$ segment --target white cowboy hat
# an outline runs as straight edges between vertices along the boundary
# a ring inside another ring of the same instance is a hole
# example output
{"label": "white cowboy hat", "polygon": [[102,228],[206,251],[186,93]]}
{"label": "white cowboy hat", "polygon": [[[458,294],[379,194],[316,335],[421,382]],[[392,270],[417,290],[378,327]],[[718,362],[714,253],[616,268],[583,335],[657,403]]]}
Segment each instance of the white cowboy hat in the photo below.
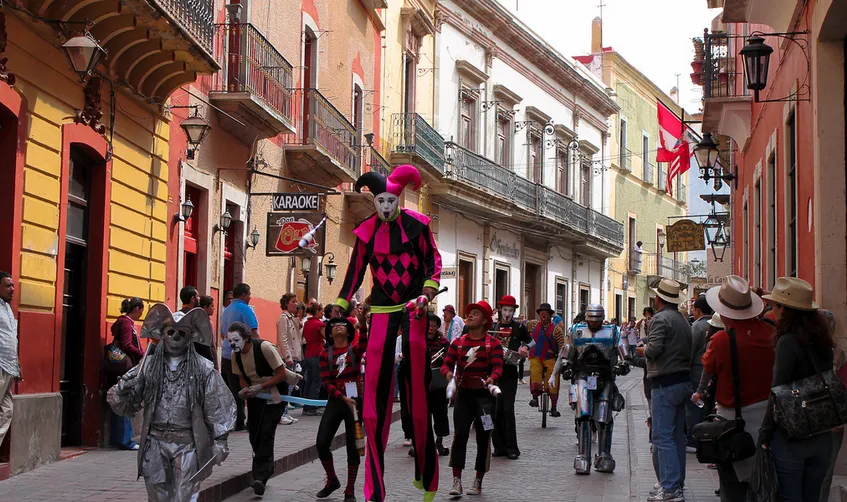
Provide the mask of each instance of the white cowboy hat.
{"label": "white cowboy hat", "polygon": [[781,305],[799,310],[811,311],[819,309],[818,304],[813,301],[814,293],[812,286],[807,282],[801,279],[793,277],[779,277],[770,295],[766,295],[762,298]]}
{"label": "white cowboy hat", "polygon": [[715,328],[721,329],[725,329],[725,326],[721,317],[720,314],[715,313],[707,322],[709,325]]}
{"label": "white cowboy hat", "polygon": [[650,288],[657,296],[667,302],[678,305],[683,303],[685,297],[680,292],[681,287],[680,283],[672,279],[662,278],[656,288]]}
{"label": "white cowboy hat", "polygon": [[758,316],[764,310],[764,303],[760,297],[752,292],[748,282],[744,279],[735,275],[726,276],[721,285],[709,289],[706,294],[706,298],[710,307],[724,318],[739,320],[750,319]]}

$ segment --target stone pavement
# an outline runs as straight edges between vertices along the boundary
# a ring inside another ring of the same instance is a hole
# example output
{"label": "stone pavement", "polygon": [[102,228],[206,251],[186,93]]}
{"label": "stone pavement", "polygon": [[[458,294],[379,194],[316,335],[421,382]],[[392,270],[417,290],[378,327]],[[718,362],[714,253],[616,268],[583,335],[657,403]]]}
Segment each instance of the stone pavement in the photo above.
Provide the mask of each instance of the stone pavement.
{"label": "stone pavement", "polygon": [[[142,502],[148,500],[143,480],[137,480],[137,452],[100,449],[70,459],[50,464],[0,482],[0,502],[20,502],[31,501]],[[200,502],[218,501],[237,493],[247,487],[252,480],[250,476],[252,453],[247,432],[237,432],[230,435],[230,455],[222,466],[215,467],[211,476],[203,482]],[[298,409],[291,414],[300,420],[296,424],[278,426],[275,443],[276,473],[285,472],[316,459],[315,440],[320,417],[304,417]],[[342,447],[343,439],[343,428],[334,440],[333,448]],[[399,405],[395,405],[394,420],[399,420]]]}
{"label": "stone pavement", "polygon": [[[626,397],[629,409],[617,415],[612,453],[618,463],[614,474],[592,473],[588,476],[577,476],[572,469],[573,459],[577,452],[573,415],[565,403],[561,418],[548,418],[548,428],[542,430],[540,413],[526,404],[530,397],[527,385],[520,385],[516,404],[519,440],[522,453],[520,459],[513,461],[503,458],[492,458],[490,471],[485,477],[482,496],[469,498],[480,502],[500,500],[551,502],[573,501],[586,502],[627,502],[631,500],[646,500],[647,494],[656,480],[652,469],[646,424],[647,411],[641,385],[641,370],[635,369],[630,375],[619,380],[619,387]],[[324,472],[319,462],[312,462],[271,480],[264,498],[256,497],[250,488],[230,499],[236,502],[254,502],[259,500],[297,502],[312,502],[324,483]],[[421,493],[412,486],[413,462],[402,445],[403,433],[396,424],[392,429],[386,461],[386,483],[389,500],[422,500]],[[693,455],[688,455],[686,500],[717,502],[714,491],[718,486],[717,474],[696,463]],[[446,500],[452,478],[447,457],[441,457],[439,465],[441,474],[438,499]],[[343,481],[346,471],[346,456],[340,451],[335,454],[336,469]],[[356,497],[363,502],[363,479],[364,463],[360,469]],[[468,449],[468,466],[472,467],[476,448],[472,433]],[[464,470],[463,481],[467,490],[474,476],[471,468]],[[344,498],[341,489],[325,500],[338,502]]]}

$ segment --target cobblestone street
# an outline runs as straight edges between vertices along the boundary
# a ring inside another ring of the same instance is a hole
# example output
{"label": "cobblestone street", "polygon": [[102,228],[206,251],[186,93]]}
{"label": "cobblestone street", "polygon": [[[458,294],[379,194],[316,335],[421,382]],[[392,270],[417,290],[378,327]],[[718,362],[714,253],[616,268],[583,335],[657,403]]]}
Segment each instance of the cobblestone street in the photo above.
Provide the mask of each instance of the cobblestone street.
{"label": "cobblestone street", "polygon": [[[522,454],[518,461],[492,457],[490,470],[483,483],[483,494],[473,500],[549,501],[616,502],[645,499],[655,480],[650,459],[646,421],[646,405],[641,386],[641,371],[636,369],[628,376],[619,380],[620,389],[626,397],[628,407],[616,417],[613,451],[617,464],[615,474],[592,473],[588,476],[578,476],[573,472],[572,463],[577,451],[572,415],[565,403],[560,419],[549,418],[547,429],[541,429],[541,413],[527,405],[530,397],[528,385],[519,385],[517,408],[518,436]],[[262,500],[300,502],[312,502],[324,483],[324,472],[319,462],[313,462],[270,480],[264,499],[257,497],[249,489],[230,499],[239,502]],[[403,435],[398,421],[392,427],[386,462],[386,481],[389,500],[420,500],[422,494],[412,486],[413,461],[402,446]],[[693,455],[688,455],[686,501],[717,501],[714,492],[718,485],[716,473],[696,463]],[[436,499],[446,499],[452,478],[447,457],[440,457],[440,492]],[[347,470],[344,450],[336,450],[334,454],[336,469],[342,479]],[[360,470],[356,495],[359,500],[363,500],[363,464]],[[466,490],[473,480],[473,471],[467,468],[463,477]],[[472,465],[475,444],[472,436],[468,450],[468,465]],[[343,497],[341,488],[326,500],[339,502]]]}

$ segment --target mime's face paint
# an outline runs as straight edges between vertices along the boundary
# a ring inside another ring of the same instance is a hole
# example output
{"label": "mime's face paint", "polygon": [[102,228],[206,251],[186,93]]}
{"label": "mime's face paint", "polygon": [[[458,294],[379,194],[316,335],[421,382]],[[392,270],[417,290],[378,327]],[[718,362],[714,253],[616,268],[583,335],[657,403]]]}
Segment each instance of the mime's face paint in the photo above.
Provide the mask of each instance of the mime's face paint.
{"label": "mime's face paint", "polygon": [[399,205],[399,197],[389,192],[383,192],[385,193],[377,194],[374,198],[374,204],[379,218],[384,221],[389,221],[394,217]]}
{"label": "mime's face paint", "polygon": [[500,312],[501,322],[505,324],[510,324],[512,321],[516,310],[515,307],[509,306],[501,306]]}
{"label": "mime's face paint", "polygon": [[228,332],[227,339],[231,347],[233,352],[238,353],[242,352],[245,345],[245,340],[238,331]]}

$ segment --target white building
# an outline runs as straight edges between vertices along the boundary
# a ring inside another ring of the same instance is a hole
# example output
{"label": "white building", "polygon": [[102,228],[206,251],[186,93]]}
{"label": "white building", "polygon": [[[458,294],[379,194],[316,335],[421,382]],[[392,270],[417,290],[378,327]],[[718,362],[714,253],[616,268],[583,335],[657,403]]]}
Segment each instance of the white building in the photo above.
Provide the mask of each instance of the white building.
{"label": "white building", "polygon": [[436,52],[432,67],[437,74],[435,128],[447,142],[445,172],[427,188],[444,267],[442,284],[450,289],[438,299],[440,305],[453,304],[460,308],[481,298],[494,304],[505,293],[516,297],[521,306],[520,314],[532,319],[539,304],[547,301],[568,320],[590,302],[600,302],[606,287],[605,260],[623,251],[623,225],[602,213],[609,189],[602,160],[606,151],[607,119],[619,109],[598,79],[547,44],[494,0],[447,0],[440,2],[436,16]]}

